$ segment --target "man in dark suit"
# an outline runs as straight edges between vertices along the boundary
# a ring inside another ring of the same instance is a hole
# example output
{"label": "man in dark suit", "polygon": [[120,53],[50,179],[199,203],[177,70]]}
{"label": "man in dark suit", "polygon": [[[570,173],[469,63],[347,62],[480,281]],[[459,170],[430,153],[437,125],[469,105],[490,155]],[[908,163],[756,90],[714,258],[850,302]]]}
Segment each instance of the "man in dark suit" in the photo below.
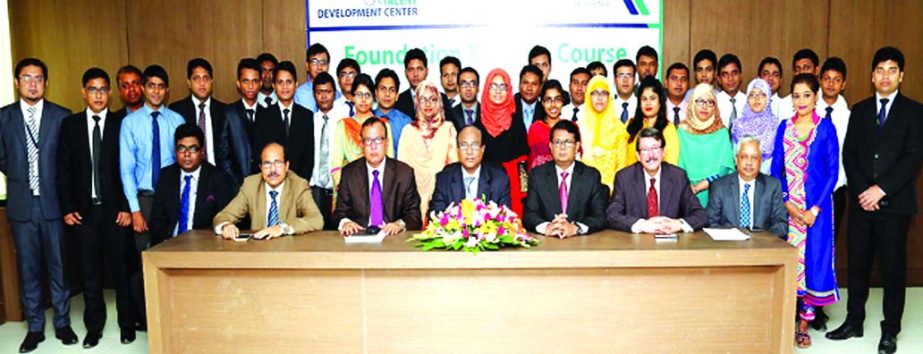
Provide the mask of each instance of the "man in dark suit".
{"label": "man in dark suit", "polygon": [[142,74],[141,70],[133,65],[128,64],[120,68],[117,73],[116,80],[118,87],[119,96],[124,106],[113,113],[123,117],[143,107],[144,101],[142,79]]}
{"label": "man in dark suit", "polygon": [[668,163],[663,163],[663,151],[666,143],[661,132],[655,128],[647,128],[640,131],[636,148],[638,162],[621,170],[615,177],[612,199],[607,211],[607,217],[610,228],[635,233],[668,234],[680,232],[692,232],[706,226],[708,219],[706,213],[693,193],[687,176],[684,170]]}
{"label": "man in dark suit", "polygon": [[550,145],[554,161],[540,165],[530,172],[528,184],[529,189],[524,208],[523,223],[526,228],[540,234],[562,238],[591,233],[607,227],[605,211],[609,193],[608,188],[602,184],[600,174],[596,169],[576,160],[576,154],[580,147],[581,138],[579,130],[575,123],[562,119],[552,127]]}
{"label": "man in dark suit", "polygon": [[759,173],[762,156],[759,139],[751,137],[743,137],[738,144],[735,157],[737,172],[718,179],[710,184],[707,211],[710,227],[737,227],[754,230],[765,230],[785,240],[788,232],[787,213],[783,201],[780,182],[775,178]]}
{"label": "man in dark suit", "polygon": [[[278,97],[279,103],[258,112],[253,131],[252,151],[259,151],[270,142],[278,142],[284,146],[291,170],[301,177],[307,179],[311,179],[314,162],[314,142],[313,113],[300,105],[294,104],[293,96],[297,82],[297,74],[293,63],[289,61],[284,61],[274,68],[274,90]],[[254,170],[259,168],[254,165]]]}
{"label": "man in dark suit", "polygon": [[219,167],[230,175],[234,174],[231,161],[228,157],[231,143],[228,124],[225,115],[225,104],[211,97],[213,90],[213,72],[211,64],[203,58],[194,58],[187,63],[187,83],[191,94],[185,98],[170,105],[169,108],[180,114],[187,123],[197,124],[204,133],[205,137],[201,147],[207,162]]}
{"label": "man in dark suit", "polygon": [[466,126],[471,125],[480,120],[480,108],[478,100],[479,84],[479,75],[477,71],[470,67],[465,67],[459,72],[458,79],[459,95],[461,99],[461,103],[451,108],[448,113],[448,117],[459,132]]}
{"label": "man in dark suit", "polygon": [[[425,52],[418,48],[413,48],[407,52],[404,59],[405,75],[408,81],[409,88],[400,94],[397,102],[394,107],[413,119],[416,117],[415,96],[416,87],[421,82],[426,79],[428,72],[428,62]],[[452,103],[444,93],[440,93],[443,101],[443,107],[452,107]]]}
{"label": "man in dark suit", "polygon": [[494,201],[499,205],[510,207],[510,184],[509,179],[503,169],[492,164],[482,164],[483,157],[485,150],[480,129],[472,126],[462,128],[457,137],[459,162],[447,165],[441,172],[437,173],[434,193],[429,206],[429,211],[443,211],[452,203],[458,204],[464,199],[480,198],[486,202]]}
{"label": "man in dark suit", "polygon": [[373,117],[368,119],[362,124],[361,133],[364,157],[350,163],[343,168],[333,218],[338,224],[338,231],[347,236],[358,233],[368,228],[370,232],[378,229],[390,236],[405,230],[419,230],[422,226],[420,211],[420,199],[415,182],[413,169],[402,162],[385,156],[387,133],[384,122],[377,118]]}
{"label": "man in dark suit", "polygon": [[84,304],[84,321],[87,332],[82,345],[86,348],[95,347],[101,338],[106,319],[106,307],[103,295],[103,253],[109,257],[116,293],[116,304],[122,344],[134,342],[136,314],[130,295],[129,278],[136,266],[131,231],[128,227],[131,221],[128,204],[123,192],[118,165],[119,143],[119,131],[123,115],[109,112],[110,92],[110,78],[106,72],[98,68],[90,68],[83,75],[83,95],[88,108],[67,118],[60,125],[63,132],[59,142],[57,167],[59,171],[69,171],[58,176],[58,187],[64,223],[72,227],[77,239],[79,254],[78,262],[83,282]]}
{"label": "man in dark suit", "polygon": [[61,122],[70,114],[68,110],[44,99],[48,76],[47,66],[40,59],[26,58],[16,64],[14,83],[21,100],[0,109],[0,169],[7,177],[7,215],[13,234],[20,279],[22,283],[20,298],[28,325],[28,333],[21,345],[20,352],[33,351],[44,338],[44,327],[45,317],[42,305],[41,282],[39,278],[43,268],[48,275],[54,314],[54,325],[57,338],[67,345],[78,343],[78,338],[70,326],[69,309],[69,290],[63,267],[63,228],[57,185],[57,154]]}
{"label": "man in dark suit", "polygon": [[826,334],[827,338],[837,340],[862,336],[866,302],[869,291],[869,278],[876,247],[879,251],[880,266],[884,288],[883,305],[884,319],[881,323],[881,336],[878,352],[892,353],[896,351],[896,337],[901,329],[901,321],[905,302],[906,278],[907,233],[912,219],[917,212],[915,183],[923,155],[923,105],[904,96],[898,90],[904,75],[904,55],[895,47],[883,47],[875,53],[872,63],[872,79],[876,92],[874,96],[857,104],[852,108],[842,154],[848,184],[853,195],[850,203],[847,234],[849,291],[846,320],[838,329]]}
{"label": "man in dark suit", "polygon": [[228,204],[237,192],[237,185],[227,173],[204,161],[204,152],[200,146],[205,134],[194,124],[187,123],[177,127],[174,138],[176,157],[176,163],[163,169],[155,191],[151,218],[152,246],[192,229],[211,230],[213,217]]}
{"label": "man in dark suit", "polygon": [[527,131],[534,121],[544,120],[545,114],[543,105],[539,102],[539,98],[541,91],[543,73],[539,68],[533,65],[526,65],[521,69],[519,77],[519,92],[513,97],[516,104],[516,110],[513,119],[522,121]]}
{"label": "man in dark suit", "polygon": [[227,119],[229,137],[231,141],[229,152],[229,156],[232,166],[232,176],[241,185],[244,178],[255,172],[253,168],[254,164],[252,160],[252,131],[257,112],[263,109],[258,103],[257,97],[261,83],[261,68],[256,60],[251,58],[240,59],[237,69],[237,79],[236,86],[241,99],[227,105],[225,109],[225,114]]}

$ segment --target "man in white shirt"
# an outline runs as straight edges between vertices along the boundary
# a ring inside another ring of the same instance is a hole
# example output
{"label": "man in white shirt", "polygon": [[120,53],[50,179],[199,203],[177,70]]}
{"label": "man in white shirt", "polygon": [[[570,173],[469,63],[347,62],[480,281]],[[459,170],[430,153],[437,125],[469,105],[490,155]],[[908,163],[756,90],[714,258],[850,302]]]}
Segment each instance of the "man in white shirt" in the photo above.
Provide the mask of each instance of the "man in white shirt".
{"label": "man in white shirt", "polygon": [[262,69],[261,75],[262,85],[256,99],[262,107],[266,108],[277,103],[278,99],[273,86],[274,80],[273,71],[279,62],[273,54],[269,53],[261,53],[256,59]]}
{"label": "man in white shirt", "polygon": [[576,122],[583,117],[583,110],[586,90],[590,79],[592,75],[590,71],[583,67],[577,67],[571,72],[570,76],[569,91],[571,99],[571,102],[566,105],[562,108],[562,117],[571,121]]}
{"label": "man in white shirt", "polygon": [[636,65],[628,59],[623,59],[616,62],[613,67],[614,75],[614,82],[617,92],[614,98],[614,103],[616,107],[617,115],[622,122],[627,124],[627,121],[634,116],[637,105],[637,100],[634,96]]}
{"label": "man in white shirt", "polygon": [[688,103],[686,98],[686,94],[689,88],[689,68],[684,64],[678,62],[671,65],[667,71],[666,83],[667,97],[666,106],[667,118],[677,127],[681,121],[686,119]]}
{"label": "man in white shirt", "polygon": [[[793,56],[792,62],[793,72],[793,77],[805,73],[817,76],[819,68],[819,59],[816,53],[812,49],[804,48],[797,51]],[[794,106],[793,105],[791,95],[789,94],[781,99],[776,112],[780,120],[788,119],[792,118],[795,114]]]}
{"label": "man in white shirt", "polygon": [[[845,98],[840,94],[846,89],[846,64],[840,57],[830,57],[824,63],[821,70],[821,99],[817,101],[815,112],[819,116],[831,120],[836,130],[838,143],[842,151],[851,112]],[[835,221],[834,225],[835,231],[834,235],[838,234],[840,224],[846,205],[846,176],[842,161],[840,163],[837,182],[834,191],[834,207]]]}
{"label": "man in white shirt", "polygon": [[779,91],[781,87],[783,71],[781,62],[776,57],[766,57],[760,61],[758,72],[758,76],[769,84],[772,95],[770,99],[770,108],[774,114],[778,116],[779,112],[781,99],[779,95]]}
{"label": "man in white shirt", "polygon": [[722,90],[717,96],[717,101],[722,121],[725,127],[730,128],[736,118],[742,115],[744,107],[747,103],[747,98],[746,94],[740,91],[742,68],[739,58],[735,54],[727,53],[720,58],[718,62],[718,80]]}
{"label": "man in white shirt", "polygon": [[315,105],[313,130],[314,138],[313,154],[315,162],[310,180],[312,195],[315,203],[319,208],[324,220],[324,229],[335,230],[335,225],[330,218],[333,206],[333,198],[334,186],[330,170],[330,153],[333,142],[334,131],[338,121],[345,116],[346,112],[335,112],[334,107],[335,90],[332,76],[326,73],[321,73],[316,76],[312,87]]}

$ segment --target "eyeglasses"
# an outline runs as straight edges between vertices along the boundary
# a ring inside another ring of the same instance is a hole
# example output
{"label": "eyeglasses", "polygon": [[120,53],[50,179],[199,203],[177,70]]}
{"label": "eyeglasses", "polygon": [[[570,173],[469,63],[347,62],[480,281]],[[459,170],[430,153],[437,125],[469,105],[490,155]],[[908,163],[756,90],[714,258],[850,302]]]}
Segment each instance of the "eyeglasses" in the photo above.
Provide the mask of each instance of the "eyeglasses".
{"label": "eyeglasses", "polygon": [[99,93],[103,94],[107,94],[111,92],[109,87],[90,87],[85,90],[91,95],[95,95]]}
{"label": "eyeglasses", "polygon": [[314,58],[309,60],[309,63],[316,66],[317,65],[328,65],[329,63],[329,61],[325,59],[322,59]]}
{"label": "eyeglasses", "polygon": [[344,71],[339,73],[338,74],[339,78],[354,78],[357,74],[357,73],[353,71],[349,72]]}
{"label": "eyeglasses", "polygon": [[276,160],[274,161],[263,161],[260,165],[262,169],[270,169],[274,167],[278,169],[282,167],[285,163],[284,161],[280,160]]}
{"label": "eyeglasses", "polygon": [[615,75],[617,79],[622,79],[633,78],[635,74],[631,73],[619,73]]}
{"label": "eyeglasses", "polygon": [[555,147],[560,148],[569,148],[573,147],[576,143],[575,141],[571,140],[554,140],[551,142]]}
{"label": "eyeglasses", "polygon": [[462,88],[477,88],[478,84],[478,82],[476,81],[461,81],[458,85]]}
{"label": "eyeglasses", "polygon": [[175,149],[178,154],[181,154],[189,152],[194,154],[199,152],[202,149],[197,145],[186,146],[184,145],[177,145]]}
{"label": "eyeglasses", "polygon": [[768,96],[764,93],[760,92],[753,92],[749,94],[748,93],[748,98],[751,99],[763,99],[767,97]]}
{"label": "eyeglasses", "polygon": [[698,99],[694,101],[696,106],[699,107],[706,107],[704,106],[710,107],[714,107],[717,101],[711,100]]}
{"label": "eyeglasses", "polygon": [[382,137],[376,137],[372,138],[366,138],[362,140],[363,144],[366,146],[377,146],[381,145],[385,142],[386,138]]}
{"label": "eyeglasses", "polygon": [[426,104],[434,104],[438,103],[439,99],[439,96],[420,96],[418,99],[421,103]]}
{"label": "eyeglasses", "polygon": [[476,150],[480,148],[482,146],[481,143],[477,142],[467,143],[469,142],[463,142],[458,144],[458,149],[463,150]]}
{"label": "eyeglasses", "polygon": [[353,95],[357,98],[365,99],[365,100],[373,98],[372,97],[372,93],[370,92],[357,92]]}
{"label": "eyeglasses", "polygon": [[555,97],[544,97],[542,100],[543,104],[563,104],[564,100],[562,96],[557,96]]}
{"label": "eyeglasses", "polygon": [[21,75],[20,80],[27,84],[33,82],[37,84],[41,84],[45,79],[43,76],[39,75],[35,76],[29,75]]}
{"label": "eyeglasses", "polygon": [[597,90],[592,92],[591,93],[591,97],[594,98],[608,98],[610,92],[602,90]]}
{"label": "eyeglasses", "polygon": [[504,84],[491,83],[488,87],[489,87],[489,90],[494,91],[502,91],[504,92],[508,91],[508,85]]}
{"label": "eyeglasses", "polygon": [[645,154],[653,154],[658,153],[663,149],[660,147],[647,147],[645,148],[640,148],[639,151],[640,153]]}

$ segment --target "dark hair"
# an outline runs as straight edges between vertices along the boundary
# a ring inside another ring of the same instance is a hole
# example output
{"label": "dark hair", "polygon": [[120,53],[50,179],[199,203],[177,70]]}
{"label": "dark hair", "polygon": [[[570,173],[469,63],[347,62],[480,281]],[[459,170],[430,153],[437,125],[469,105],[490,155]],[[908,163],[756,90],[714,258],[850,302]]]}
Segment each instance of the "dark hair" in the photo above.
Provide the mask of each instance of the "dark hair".
{"label": "dark hair", "polygon": [[421,49],[417,48],[413,48],[407,52],[404,58],[404,64],[405,70],[409,65],[411,60],[417,59],[422,62],[424,67],[428,67],[428,63],[426,55]]}
{"label": "dark hair", "polygon": [[527,63],[531,64],[531,59],[543,55],[547,55],[550,65],[552,58],[550,52],[546,47],[539,45],[535,45],[530,51],[528,55],[528,59]]}
{"label": "dark hair", "polygon": [[316,90],[318,86],[326,85],[327,84],[331,84],[335,88],[334,79],[329,73],[325,72],[321,72],[314,78],[313,83],[313,89]]}
{"label": "dark hair", "polygon": [[651,88],[654,93],[658,95],[658,99],[660,107],[658,111],[657,119],[653,127],[661,131],[667,127],[669,121],[667,118],[664,91],[661,82],[652,76],[649,76],[642,79],[638,89],[637,102],[637,106],[634,118],[630,120],[627,127],[627,131],[629,135],[629,143],[633,142],[638,134],[643,128],[644,115],[641,106],[641,99],[646,89]]}
{"label": "dark hair", "polygon": [[[663,148],[666,146],[666,141],[663,134],[661,129],[658,129],[654,127],[646,128],[642,129],[638,135],[638,142],[642,138],[653,138],[660,142],[660,147]],[[640,144],[636,143],[635,148],[636,148],[636,152],[640,152]]]}
{"label": "dark hair", "polygon": [[719,60],[717,69],[719,73],[722,68],[732,63],[737,65],[739,71],[741,72],[743,71],[741,62],[737,56],[731,53],[727,53],[722,56]]}
{"label": "dark hair", "polygon": [[48,77],[48,70],[46,64],[39,59],[30,57],[29,58],[25,58],[19,61],[15,67],[14,76],[17,80],[23,68],[27,66],[39,66],[42,70],[42,74],[47,81]]}
{"label": "dark hair", "polygon": [[608,70],[607,68],[602,62],[598,61],[593,61],[586,66],[587,70],[591,72],[596,70],[601,69],[603,73],[603,77],[608,75]]}
{"label": "dark hair", "polygon": [[879,48],[875,53],[872,62],[872,71],[874,71],[878,64],[886,61],[891,60],[895,61],[898,65],[899,70],[903,72],[904,70],[905,61],[903,53],[897,48],[890,46]]}
{"label": "dark hair", "polygon": [[210,63],[206,59],[202,58],[195,58],[188,61],[187,66],[187,79],[191,79],[194,69],[200,67],[206,70],[209,76],[213,78],[213,69]]}
{"label": "dark hair", "polygon": [[365,86],[372,92],[374,92],[376,87],[370,76],[366,74],[358,74],[355,79],[352,85],[350,94],[355,95],[357,88],[361,85]]}
{"label": "dark hair", "polygon": [[368,127],[369,127],[375,124],[381,124],[384,132],[384,137],[387,138],[387,126],[385,125],[385,121],[380,118],[376,116],[374,116],[367,118],[362,124],[360,130],[360,137],[361,135],[361,131]]}
{"label": "dark hair", "polygon": [[461,64],[459,59],[453,56],[445,56],[440,62],[440,75],[442,72],[442,67],[447,64],[452,64],[456,66],[456,68],[460,69],[461,68]]}
{"label": "dark hair", "polygon": [[655,62],[659,62],[658,55],[657,51],[652,47],[647,45],[640,47],[636,54],[636,58],[635,62],[639,62],[641,56],[645,56],[652,57],[654,58]]}
{"label": "dark hair", "polygon": [[846,79],[847,75],[847,68],[845,62],[839,57],[831,57],[826,59],[820,71],[821,75],[827,71],[832,70],[838,72],[842,75],[844,80]]}
{"label": "dark hair", "polygon": [[377,89],[383,79],[388,78],[392,79],[395,84],[395,90],[400,91],[400,81],[398,76],[396,72],[388,68],[384,68],[378,72],[375,78],[374,88]]}
{"label": "dark hair", "polygon": [[252,58],[244,58],[239,61],[237,68],[237,79],[239,80],[242,75],[242,71],[245,69],[249,69],[257,71],[261,76],[262,72],[262,67],[260,66],[258,61]]}
{"label": "dark hair", "polygon": [[779,59],[772,57],[764,57],[760,62],[758,66],[757,77],[760,76],[765,66],[771,64],[775,65],[779,68],[780,76],[784,73],[782,65]]}
{"label": "dark hair", "polygon": [[361,69],[357,61],[351,58],[343,58],[338,64],[336,69],[336,73],[338,76],[340,72],[347,67],[352,68],[356,71],[357,75],[362,73]]}
{"label": "dark hair", "polygon": [[298,82],[297,75],[297,71],[294,65],[291,61],[286,60],[279,63],[274,67],[273,72],[273,78],[277,78],[279,71],[285,71],[289,73],[293,76],[294,81]]}
{"label": "dark hair", "polygon": [[525,65],[521,70],[519,76],[519,80],[522,81],[522,80],[526,74],[531,73],[537,75],[540,81],[543,77],[543,72],[537,66],[533,65]]}
{"label": "dark hair", "polygon": [[618,68],[623,67],[631,67],[634,73],[638,72],[635,63],[633,62],[629,59],[622,59],[613,64],[613,70],[614,76],[617,71]]}
{"label": "dark hair", "polygon": [[256,61],[261,65],[263,62],[268,61],[272,62],[274,66],[278,66],[279,62],[275,56],[272,54],[267,52],[261,54],[257,56]]}
{"label": "dark hair", "polygon": [[314,43],[307,48],[306,53],[306,62],[310,60],[310,58],[319,54],[327,54],[329,60],[330,56],[329,52],[323,44],[319,43]]}
{"label": "dark hair", "polygon": [[541,89],[541,93],[539,97],[543,98],[548,90],[553,89],[558,90],[561,94],[564,101],[563,104],[566,105],[570,103],[570,99],[568,91],[564,90],[562,86],[558,80],[553,79],[547,81],[542,85]]}
{"label": "dark hair", "polygon": [[122,66],[122,67],[118,69],[116,76],[118,82],[118,78],[123,74],[127,73],[131,73],[136,74],[139,78],[142,77],[142,73],[140,69],[133,65],[129,64],[129,65]]}
{"label": "dark hair", "polygon": [[457,81],[458,79],[458,83],[460,86],[460,80],[461,74],[468,72],[473,73],[475,76],[478,83],[480,83],[480,78],[479,74],[474,68],[470,67],[466,67],[462,69],[461,69],[458,76]]}
{"label": "dark hair", "polygon": [[671,64],[668,68],[666,72],[667,78],[669,78],[670,74],[671,71],[676,70],[682,70],[686,71],[687,76],[691,75],[689,69],[685,64],[678,62],[675,63]]}
{"label": "dark hair", "polygon": [[149,66],[144,69],[142,76],[142,84],[146,85],[149,79],[153,77],[157,77],[164,81],[164,84],[169,88],[169,77],[165,69],[159,65],[155,64]]}
{"label": "dark hair", "polygon": [[812,74],[808,73],[803,73],[795,76],[792,80],[790,87],[790,92],[793,92],[796,84],[806,84],[810,87],[811,91],[816,93],[820,89],[820,85],[817,77]]}
{"label": "dark hair", "polygon": [[819,58],[817,54],[812,50],[808,48],[804,48],[797,51],[793,56],[792,61],[793,67],[797,61],[804,59],[808,59],[812,62],[815,67],[819,65]]}
{"label": "dark hair", "polygon": [[205,137],[203,131],[199,128],[197,124],[191,123],[185,123],[180,125],[175,129],[174,136],[174,146],[181,140],[188,137],[193,137],[197,139],[201,148],[205,143]]}
{"label": "dark hair", "polygon": [[566,119],[562,119],[554,125],[551,129],[549,135],[549,141],[553,141],[555,131],[559,130],[563,130],[569,133],[574,135],[576,143],[581,141],[581,137],[579,129],[577,125],[571,121]]}
{"label": "dark hair", "polygon": [[110,85],[110,78],[108,74],[102,69],[97,67],[91,67],[84,72],[82,79],[82,85],[85,87],[90,80],[101,78],[106,82],[106,85]]}
{"label": "dark hair", "polygon": [[698,63],[704,60],[709,60],[713,66],[717,64],[718,60],[715,52],[709,49],[702,49],[697,52],[694,57],[693,63],[693,67],[696,67]]}
{"label": "dark hair", "polygon": [[582,67],[577,67],[571,71],[570,76],[569,78],[572,80],[574,76],[581,74],[585,74],[591,77],[592,77],[592,75],[591,71],[586,68]]}

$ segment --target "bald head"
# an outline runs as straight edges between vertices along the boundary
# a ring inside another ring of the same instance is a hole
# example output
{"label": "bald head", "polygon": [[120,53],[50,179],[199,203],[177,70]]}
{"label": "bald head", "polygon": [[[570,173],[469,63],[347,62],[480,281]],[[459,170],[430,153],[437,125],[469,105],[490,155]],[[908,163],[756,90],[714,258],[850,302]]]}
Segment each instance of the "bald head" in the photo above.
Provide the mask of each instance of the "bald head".
{"label": "bald head", "polygon": [[457,136],[458,158],[464,169],[469,173],[475,173],[481,164],[485,150],[485,147],[482,142],[482,134],[480,129],[469,125],[462,129]]}

